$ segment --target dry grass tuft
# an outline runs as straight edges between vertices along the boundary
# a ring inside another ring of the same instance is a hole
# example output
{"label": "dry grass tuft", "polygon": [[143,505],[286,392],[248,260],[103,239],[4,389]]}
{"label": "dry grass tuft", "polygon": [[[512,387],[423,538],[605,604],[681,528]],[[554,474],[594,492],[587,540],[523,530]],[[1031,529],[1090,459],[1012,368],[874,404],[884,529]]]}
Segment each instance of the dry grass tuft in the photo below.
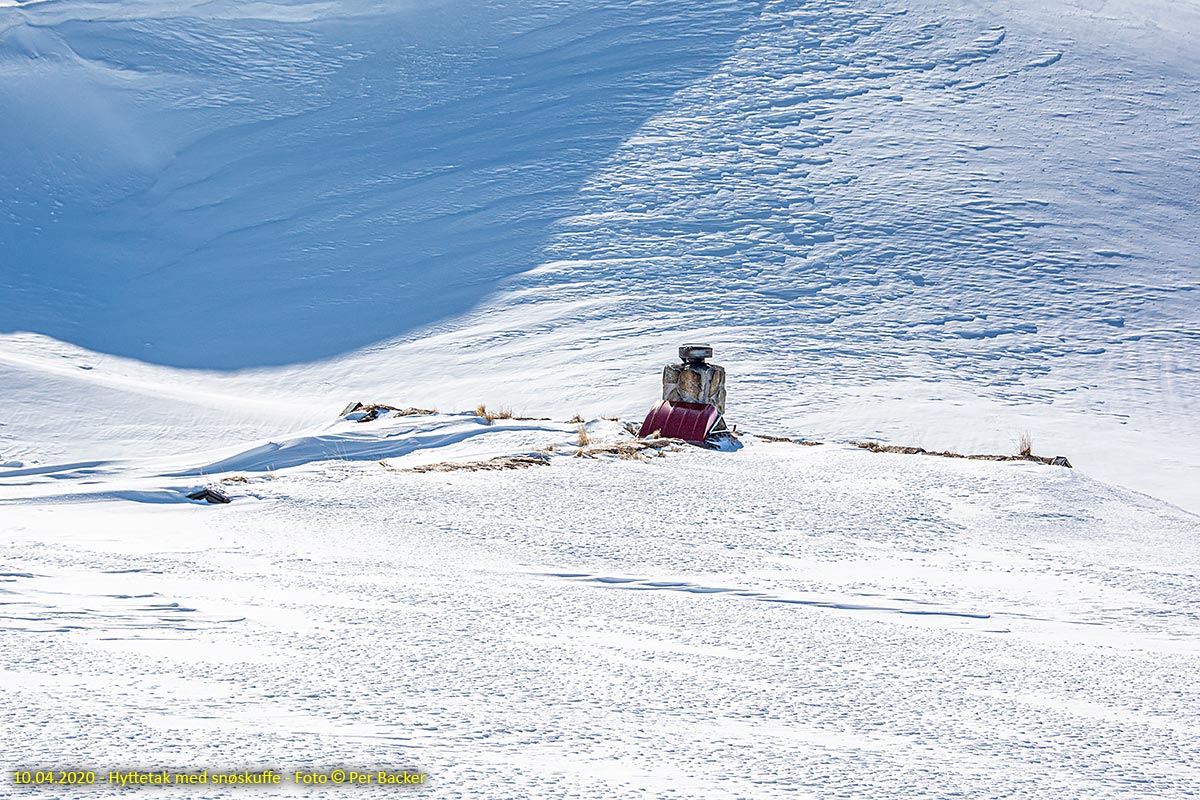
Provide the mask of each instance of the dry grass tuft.
{"label": "dry grass tuft", "polygon": [[584,424],[580,423],[577,428],[577,443],[579,447],[586,447],[592,442]]}
{"label": "dry grass tuft", "polygon": [[1032,438],[1030,432],[1026,431],[1020,434],[1017,441],[1018,447],[1018,455],[1028,458],[1033,456]]}
{"label": "dry grass tuft", "polygon": [[234,475],[232,476],[228,476],[220,479],[220,483],[249,483],[251,478],[241,475]]}
{"label": "dry grass tuft", "polygon": [[615,416],[602,415],[601,418],[607,421],[618,422],[620,417]]}
{"label": "dry grass tuft", "polygon": [[580,414],[576,414],[566,422],[571,423],[584,423],[585,420]]}
{"label": "dry grass tuft", "polygon": [[500,409],[493,411],[488,410],[485,404],[480,404],[475,410],[475,414],[479,417],[483,418],[489,425],[496,419],[509,419],[513,418],[514,414],[511,408],[507,408],[501,407]]}

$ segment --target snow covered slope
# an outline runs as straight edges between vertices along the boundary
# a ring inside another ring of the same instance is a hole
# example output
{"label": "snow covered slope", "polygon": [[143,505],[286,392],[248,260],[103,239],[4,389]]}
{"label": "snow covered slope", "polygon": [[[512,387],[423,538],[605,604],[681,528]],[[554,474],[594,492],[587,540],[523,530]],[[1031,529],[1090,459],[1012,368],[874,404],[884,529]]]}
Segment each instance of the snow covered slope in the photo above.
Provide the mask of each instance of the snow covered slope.
{"label": "snow covered slope", "polygon": [[33,330],[101,351],[175,366],[231,368],[311,361],[390,338],[472,307],[504,277],[538,265],[549,226],[568,211],[579,186],[598,162],[683,87],[715,69],[755,6],[724,1],[690,3],[686,13],[665,14],[653,3],[474,3],[468,16],[454,3],[133,3],[54,2],[0,15],[0,108],[13,125],[0,171],[5,186],[3,245],[9,274],[0,289],[5,330]]}
{"label": "snow covered slope", "polygon": [[[0,3],[0,636],[0,770],[62,766],[108,769],[422,769],[433,797],[1185,798],[1197,784],[1200,426],[1197,332],[1200,50],[1197,3],[1061,0],[486,1],[68,0]],[[686,340],[710,340],[729,373],[729,420],[747,431],[826,440],[819,448],[746,437],[743,449],[575,458],[576,413],[599,442],[630,446],[624,427],[656,400],[660,365]],[[1010,452],[1026,430],[1039,454],[1067,454],[1078,469],[864,452],[844,442],[869,438],[959,452]],[[440,410],[361,423],[336,417],[354,399]],[[520,471],[412,470],[499,456],[525,457]],[[229,490],[232,504],[191,503],[186,494],[213,482]],[[488,420],[465,412],[481,402],[537,419]]]}
{"label": "snow covered slope", "polygon": [[583,3],[530,0],[518,4],[392,3],[61,2],[0,8],[0,114],[7,122],[0,203],[0,461],[42,462],[244,441],[325,420],[350,398],[464,408],[484,399],[542,412],[638,414],[654,396],[654,371],[682,338],[711,338],[730,373],[733,421],[831,439],[874,437],[933,448],[1007,452],[1026,429],[1041,452],[1064,452],[1088,472],[1200,510],[1196,225],[1198,178],[1196,4],[974,2]]}
{"label": "snow covered slope", "polygon": [[[38,487],[2,481],[4,652],[0,758],[6,764],[158,769],[420,769],[429,775],[428,795],[441,798],[636,798],[1189,797],[1198,779],[1197,597],[1200,562],[1194,516],[1059,467],[875,454],[843,447],[753,443],[732,454],[689,449],[644,461],[554,457],[552,465],[508,472],[403,474],[366,458],[365,439],[341,460],[313,462],[231,483],[232,505],[202,506],[70,494],[103,490],[87,474],[59,475]],[[423,418],[349,426],[387,436],[448,431],[466,420]],[[303,789],[304,797],[395,797],[394,788]],[[499,422],[474,426],[478,440],[524,434]],[[126,790],[100,785],[89,796],[125,796]],[[549,422],[533,442],[561,439]],[[227,796],[212,786],[194,796]]]}

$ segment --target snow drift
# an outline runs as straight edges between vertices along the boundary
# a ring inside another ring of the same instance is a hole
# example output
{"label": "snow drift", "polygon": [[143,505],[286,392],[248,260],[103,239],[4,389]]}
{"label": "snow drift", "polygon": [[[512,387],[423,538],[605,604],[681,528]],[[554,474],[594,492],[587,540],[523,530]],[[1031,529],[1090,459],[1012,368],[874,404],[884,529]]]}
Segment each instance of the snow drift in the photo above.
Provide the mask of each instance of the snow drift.
{"label": "snow drift", "polygon": [[[1200,509],[1195,316],[1197,174],[1195,5],[1056,5],[1049,13],[1015,2],[891,4],[793,0],[773,3],[475,4],[468,15],[455,3],[37,3],[2,9],[0,26],[0,112],[9,123],[0,172],[0,331],[8,426],[0,432],[4,460],[83,458],[94,444],[138,451],[161,439],[230,444],[316,423],[356,394],[453,407],[489,399],[549,413],[637,414],[654,394],[652,373],[679,340],[710,338],[730,370],[731,417],[828,439],[873,437],[937,449],[1000,452],[1027,430],[1044,451],[1066,453],[1084,470]],[[184,393],[191,434],[178,433],[179,410],[146,399]],[[137,416],[137,429],[111,430]]]}
{"label": "snow drift", "polygon": [[[0,763],[140,768],[420,768],[438,797],[1006,797],[1185,798],[1196,784],[1198,539],[1197,155],[1196,3],[889,0],[392,2],[0,1],[0,628],[7,639],[0,662]],[[684,341],[711,341],[728,373],[728,420],[745,430],[831,441],[817,448],[756,439],[728,454],[684,448],[641,459],[615,416],[636,422],[658,395],[662,365]],[[1009,452],[1027,431],[1037,453],[1067,455],[1078,469],[867,452],[851,438],[966,452]],[[482,402],[530,417],[586,417],[598,458],[574,458],[575,422],[483,419],[462,411]],[[443,411],[360,422],[336,416],[354,398]],[[440,468],[499,457],[538,458],[536,470]],[[223,486],[230,504],[187,499],[208,484]]]}

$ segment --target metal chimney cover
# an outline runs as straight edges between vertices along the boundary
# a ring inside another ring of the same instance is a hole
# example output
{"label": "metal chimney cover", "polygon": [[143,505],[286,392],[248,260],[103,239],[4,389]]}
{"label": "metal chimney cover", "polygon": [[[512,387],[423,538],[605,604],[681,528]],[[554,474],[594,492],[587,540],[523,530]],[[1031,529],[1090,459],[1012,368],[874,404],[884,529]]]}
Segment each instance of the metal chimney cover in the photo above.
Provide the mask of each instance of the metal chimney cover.
{"label": "metal chimney cover", "polygon": [[708,358],[713,357],[713,349],[710,345],[690,344],[685,344],[678,349],[680,359],[686,363],[702,363]]}

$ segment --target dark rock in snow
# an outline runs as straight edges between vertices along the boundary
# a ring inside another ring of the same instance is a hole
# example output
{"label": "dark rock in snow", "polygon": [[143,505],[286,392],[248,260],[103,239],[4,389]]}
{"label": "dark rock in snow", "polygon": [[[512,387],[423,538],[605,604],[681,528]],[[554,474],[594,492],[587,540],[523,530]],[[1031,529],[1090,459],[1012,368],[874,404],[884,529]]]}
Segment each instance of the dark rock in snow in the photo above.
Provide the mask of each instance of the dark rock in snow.
{"label": "dark rock in snow", "polygon": [[214,504],[227,504],[231,502],[230,498],[222,489],[215,487],[205,487],[187,494],[187,498],[193,500],[204,501]]}

